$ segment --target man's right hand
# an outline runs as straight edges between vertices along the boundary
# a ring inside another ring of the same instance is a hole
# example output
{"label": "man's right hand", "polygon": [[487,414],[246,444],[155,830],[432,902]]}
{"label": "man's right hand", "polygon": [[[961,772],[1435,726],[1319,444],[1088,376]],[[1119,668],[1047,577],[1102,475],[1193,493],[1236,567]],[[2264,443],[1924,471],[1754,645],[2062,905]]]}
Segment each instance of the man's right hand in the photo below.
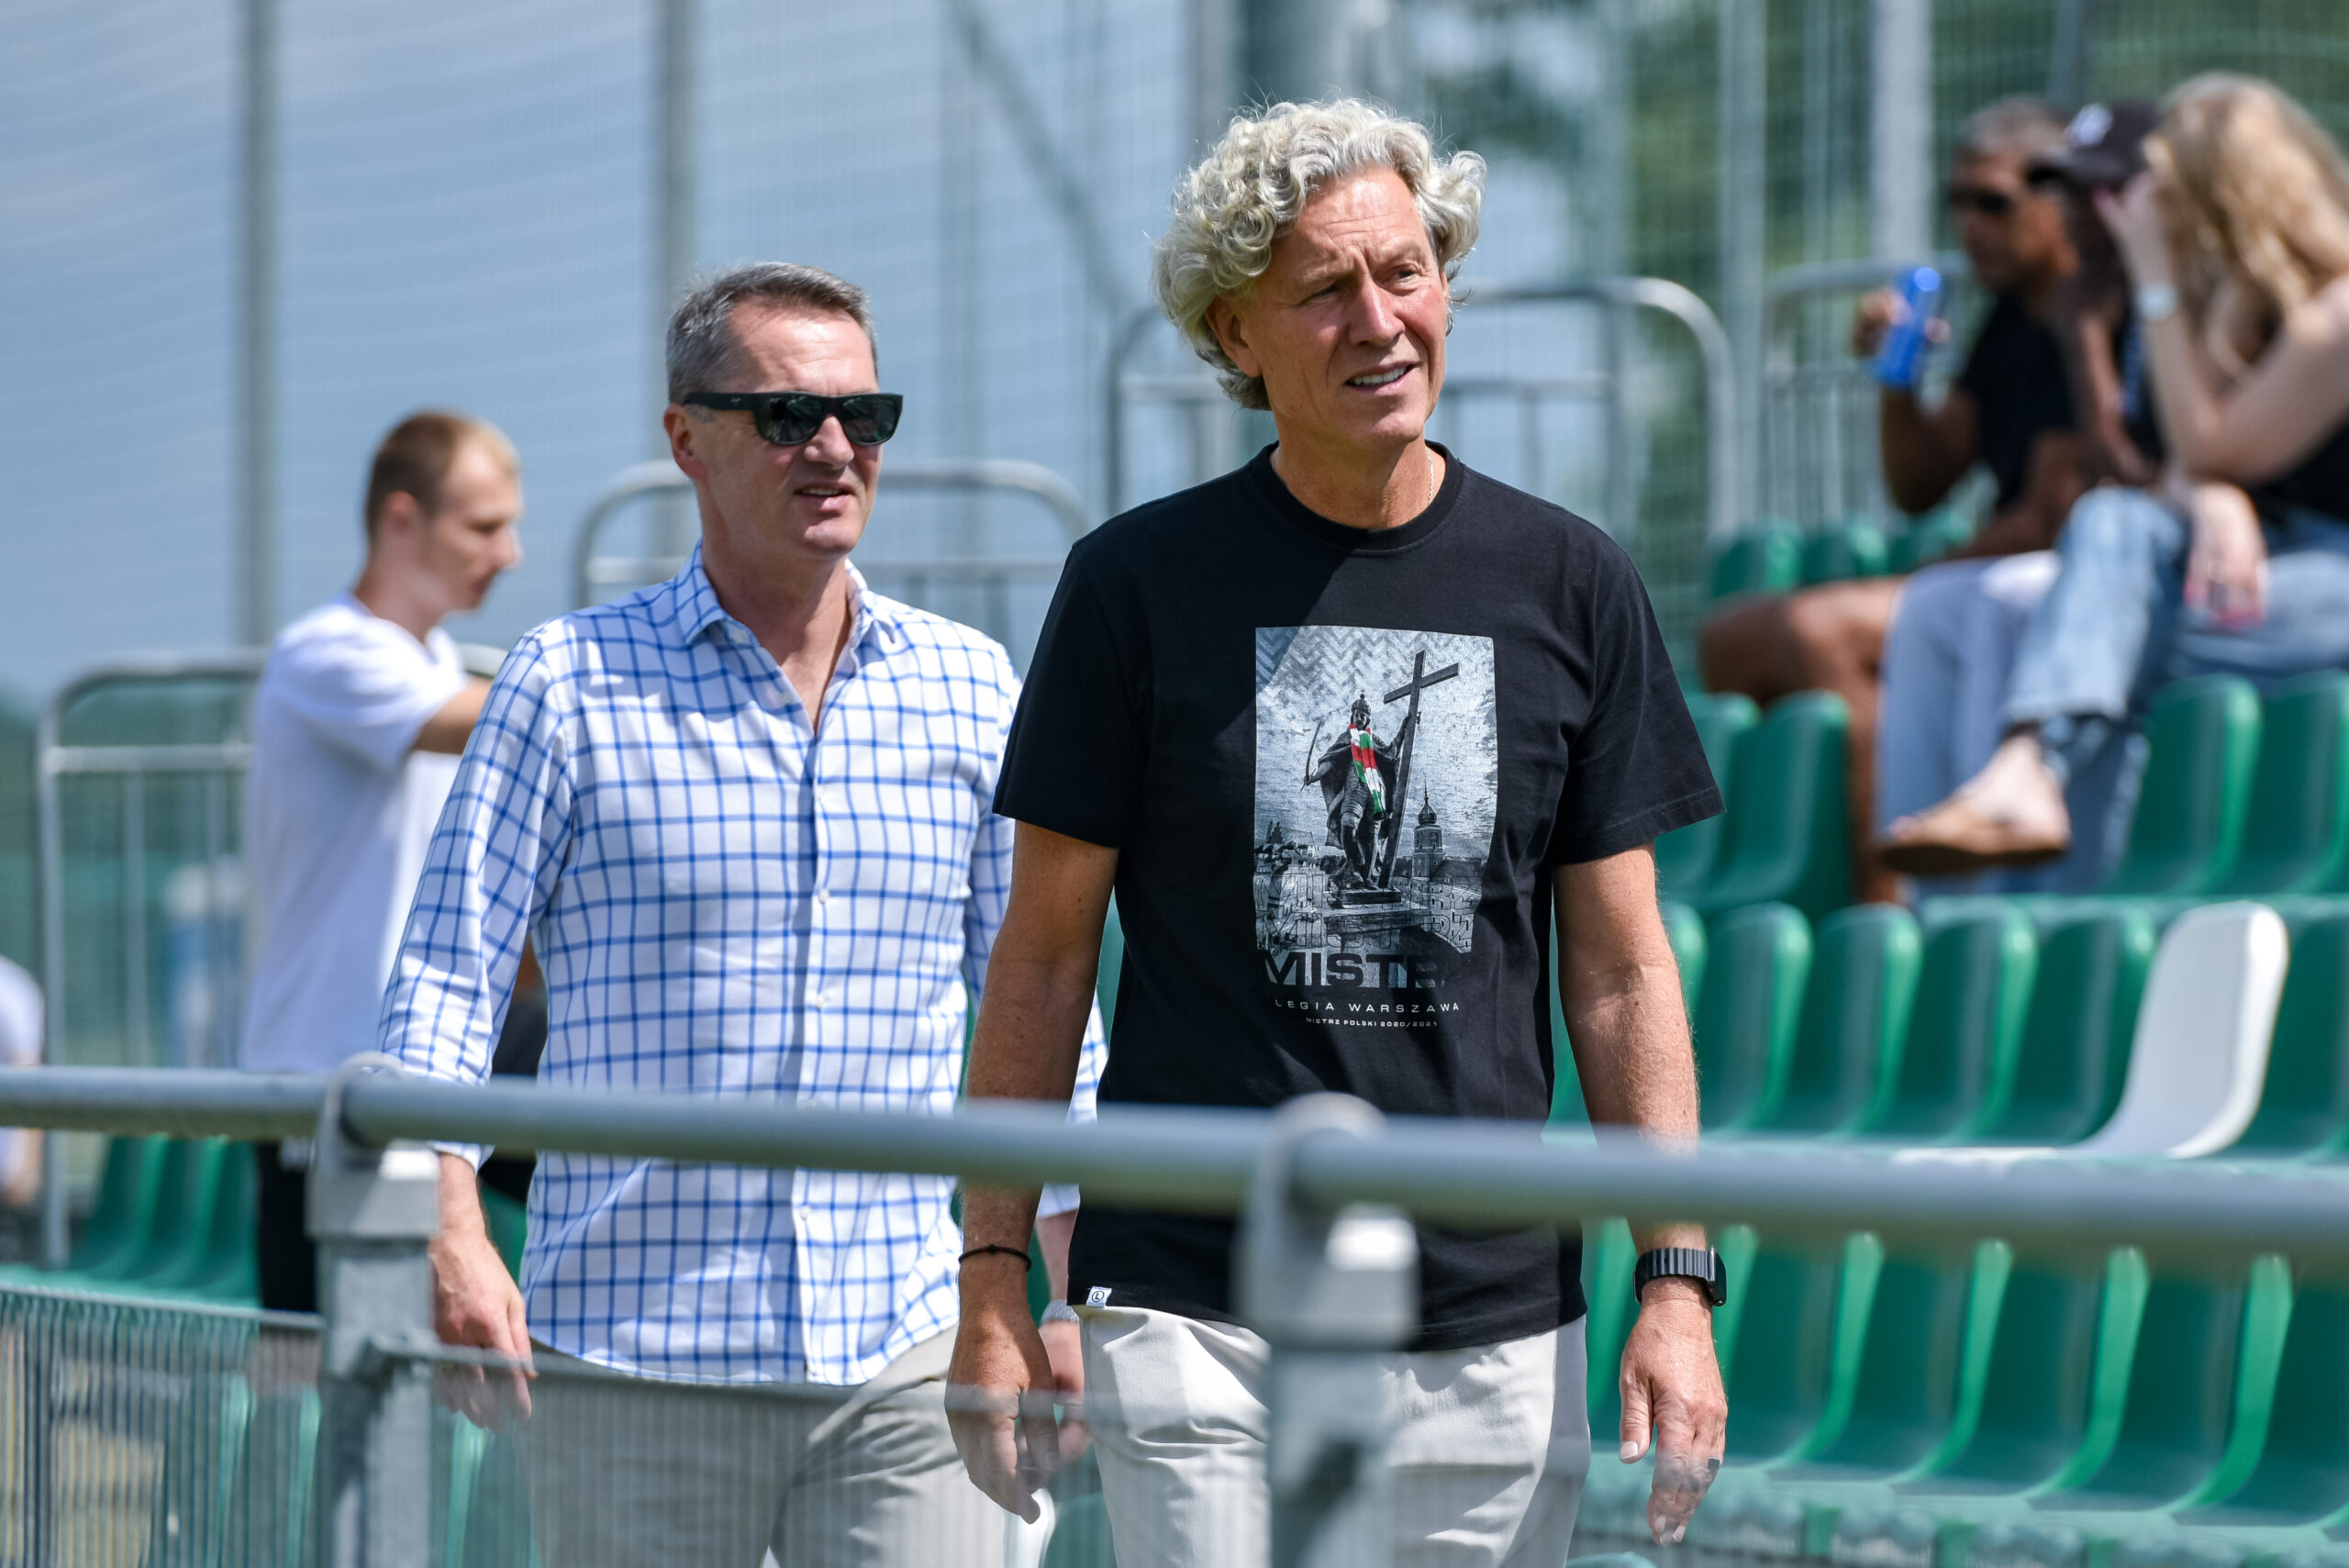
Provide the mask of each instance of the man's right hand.
{"label": "man's right hand", "polygon": [[[473,1168],[459,1156],[442,1155],[440,1230],[429,1248],[436,1334],[442,1343],[484,1350],[527,1362],[531,1354],[523,1298],[513,1278],[487,1236]],[[445,1365],[436,1381],[442,1402],[486,1429],[500,1430],[509,1416],[529,1418],[531,1404],[526,1375],[520,1372]]]}
{"label": "man's right hand", "polygon": [[1880,351],[1887,335],[1898,319],[1901,310],[1898,296],[1889,289],[1877,289],[1864,295],[1855,309],[1851,336],[1853,352],[1859,358],[1872,359]]}
{"label": "man's right hand", "polygon": [[974,1483],[1000,1507],[1031,1523],[1041,1516],[1032,1493],[1051,1481],[1062,1459],[1052,1404],[1057,1378],[1028,1307],[1024,1278],[1012,1258],[986,1253],[963,1263],[963,1313],[948,1379],[948,1418],[955,1445]]}

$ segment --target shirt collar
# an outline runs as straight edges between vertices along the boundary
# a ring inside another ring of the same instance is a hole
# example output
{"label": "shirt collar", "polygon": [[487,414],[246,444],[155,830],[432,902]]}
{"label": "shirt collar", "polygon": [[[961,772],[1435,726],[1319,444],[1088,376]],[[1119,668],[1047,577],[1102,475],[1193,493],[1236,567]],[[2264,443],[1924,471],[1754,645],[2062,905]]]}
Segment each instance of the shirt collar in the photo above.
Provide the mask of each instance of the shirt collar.
{"label": "shirt collar", "polygon": [[[721,606],[703,566],[702,547],[697,540],[682,569],[669,584],[674,607],[675,622],[684,641],[689,646],[716,626],[740,627]],[[850,651],[879,653],[907,646],[908,640],[897,604],[873,592],[852,561],[847,564],[854,606],[854,617],[848,646]],[[745,641],[750,638],[746,628],[740,628]]]}

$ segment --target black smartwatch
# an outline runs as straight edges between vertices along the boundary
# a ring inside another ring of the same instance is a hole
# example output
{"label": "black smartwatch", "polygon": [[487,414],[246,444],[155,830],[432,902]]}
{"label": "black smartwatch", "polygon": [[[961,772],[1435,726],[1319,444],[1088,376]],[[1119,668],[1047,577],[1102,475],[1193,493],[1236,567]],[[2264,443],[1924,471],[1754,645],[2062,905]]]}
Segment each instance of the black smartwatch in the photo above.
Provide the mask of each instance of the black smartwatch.
{"label": "black smartwatch", "polygon": [[1633,1283],[1635,1300],[1640,1298],[1647,1284],[1659,1277],[1675,1277],[1692,1279],[1702,1284],[1709,1306],[1718,1307],[1726,1301],[1726,1273],[1718,1251],[1709,1248],[1662,1248],[1650,1251],[1640,1257],[1635,1267]]}

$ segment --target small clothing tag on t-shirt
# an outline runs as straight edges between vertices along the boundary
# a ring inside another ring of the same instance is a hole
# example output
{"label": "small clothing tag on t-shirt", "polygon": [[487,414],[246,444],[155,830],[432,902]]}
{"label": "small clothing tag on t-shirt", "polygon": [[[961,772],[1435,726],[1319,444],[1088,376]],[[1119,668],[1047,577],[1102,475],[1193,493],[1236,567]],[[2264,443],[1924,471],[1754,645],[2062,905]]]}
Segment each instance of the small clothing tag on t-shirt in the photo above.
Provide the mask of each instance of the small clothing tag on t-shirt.
{"label": "small clothing tag on t-shirt", "polygon": [[1094,1286],[1087,1291],[1086,1304],[1088,1307],[1102,1307],[1108,1304],[1111,1294],[1111,1287]]}

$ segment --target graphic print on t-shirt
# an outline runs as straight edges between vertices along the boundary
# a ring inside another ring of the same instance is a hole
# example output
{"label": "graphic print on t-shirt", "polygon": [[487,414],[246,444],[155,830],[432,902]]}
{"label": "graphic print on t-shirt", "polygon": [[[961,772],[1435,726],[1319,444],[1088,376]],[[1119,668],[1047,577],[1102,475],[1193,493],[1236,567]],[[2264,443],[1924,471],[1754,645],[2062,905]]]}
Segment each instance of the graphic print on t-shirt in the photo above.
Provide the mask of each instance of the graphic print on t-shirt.
{"label": "graphic print on t-shirt", "polygon": [[1331,993],[1433,990],[1469,949],[1495,823],[1498,766],[1493,642],[1485,637],[1340,626],[1256,629],[1256,772],[1252,851],[1257,938],[1268,979],[1292,1001],[1343,1016]]}

